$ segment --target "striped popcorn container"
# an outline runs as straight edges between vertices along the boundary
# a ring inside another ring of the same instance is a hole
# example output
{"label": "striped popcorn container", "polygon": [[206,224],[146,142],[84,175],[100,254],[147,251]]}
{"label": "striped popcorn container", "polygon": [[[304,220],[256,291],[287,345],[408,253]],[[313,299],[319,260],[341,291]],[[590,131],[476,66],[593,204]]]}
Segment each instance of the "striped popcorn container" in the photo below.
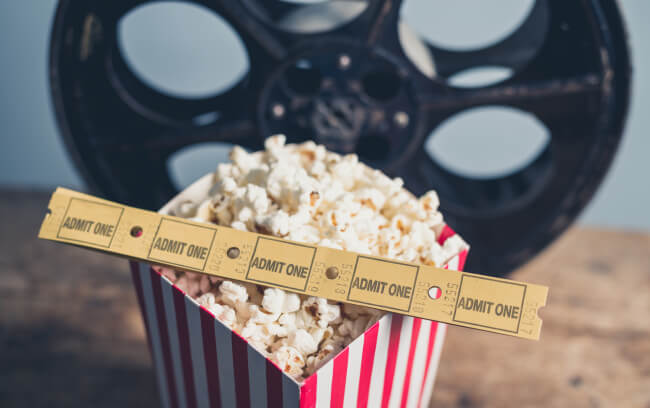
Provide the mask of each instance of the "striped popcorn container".
{"label": "striped popcorn container", "polygon": [[[155,368],[161,403],[163,407],[301,407],[427,407],[431,395],[446,329],[445,324],[393,314],[387,314],[317,371],[300,383],[287,375],[242,338],[219,321],[207,310],[157,272],[147,263],[131,262],[131,271],[148,336],[148,340]],[[211,181],[207,175],[195,183],[165,206],[160,212],[167,213],[180,202],[189,199],[197,201],[207,194]],[[468,251],[463,251],[452,258],[445,268],[461,270]],[[446,226],[438,239],[440,244],[455,233]]]}

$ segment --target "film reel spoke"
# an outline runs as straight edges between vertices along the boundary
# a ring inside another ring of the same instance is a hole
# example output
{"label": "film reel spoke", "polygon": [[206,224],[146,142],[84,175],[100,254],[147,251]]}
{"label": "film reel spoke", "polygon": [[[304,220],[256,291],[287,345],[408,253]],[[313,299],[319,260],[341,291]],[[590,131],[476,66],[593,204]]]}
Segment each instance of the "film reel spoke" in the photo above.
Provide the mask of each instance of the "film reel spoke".
{"label": "film reel spoke", "polygon": [[595,110],[594,104],[589,102],[602,91],[602,84],[600,76],[596,74],[588,74],[568,79],[557,79],[533,81],[523,81],[515,78],[493,86],[475,89],[464,89],[448,87],[438,83],[431,84],[426,88],[421,88],[418,96],[423,109],[433,112],[447,111],[451,112],[474,107],[489,105],[511,106],[531,112],[546,120],[565,116],[567,112]]}
{"label": "film reel spoke", "polygon": [[235,29],[249,49],[252,60],[256,58],[256,62],[263,65],[276,63],[286,57],[287,53],[287,41],[280,38],[275,31],[254,17],[246,6],[241,2],[237,1],[219,0],[212,4],[211,7],[233,25]]}
{"label": "film reel spoke", "polygon": [[367,12],[369,21],[367,22],[368,26],[363,28],[367,37],[367,42],[369,45],[373,45],[380,41],[387,30],[392,30],[395,34],[397,30],[397,24],[399,17],[400,7],[404,0],[372,0]]}
{"label": "film reel spoke", "polygon": [[223,121],[208,126],[187,128],[171,129],[163,133],[145,149],[160,149],[165,150],[169,149],[178,150],[184,147],[200,143],[209,142],[225,142],[251,148],[258,148],[254,141],[256,139],[257,129],[253,121],[249,118],[236,118],[229,121]]}
{"label": "film reel spoke", "polygon": [[220,121],[212,125],[202,126],[171,127],[160,130],[156,135],[147,137],[139,140],[107,139],[98,140],[95,145],[98,149],[109,152],[143,152],[147,151],[158,152],[173,152],[194,144],[210,142],[223,142],[240,145],[246,147],[253,147],[257,130],[252,119],[234,119],[227,123]]}
{"label": "film reel spoke", "polygon": [[373,14],[368,12],[372,9],[370,0],[299,1],[291,0],[244,0],[240,2],[223,1],[222,8],[231,14],[230,20],[240,20],[235,25],[244,38],[252,52],[252,58],[257,58],[258,48],[272,58],[261,58],[257,63],[265,65],[260,72],[267,73],[283,60],[290,59],[298,49],[310,49],[309,42],[312,47],[320,42],[328,42],[330,36],[336,36],[357,38],[366,36],[365,30],[374,18]]}
{"label": "film reel spoke", "polygon": [[[606,85],[598,74],[587,74],[570,79],[548,80],[535,83],[529,86],[516,87],[513,95],[501,95],[505,103],[510,106],[516,107],[534,114],[547,124],[552,123],[563,118],[568,114],[575,118],[577,116],[595,115],[601,109],[599,95],[603,92]],[[501,93],[507,92],[509,87],[505,86]]]}

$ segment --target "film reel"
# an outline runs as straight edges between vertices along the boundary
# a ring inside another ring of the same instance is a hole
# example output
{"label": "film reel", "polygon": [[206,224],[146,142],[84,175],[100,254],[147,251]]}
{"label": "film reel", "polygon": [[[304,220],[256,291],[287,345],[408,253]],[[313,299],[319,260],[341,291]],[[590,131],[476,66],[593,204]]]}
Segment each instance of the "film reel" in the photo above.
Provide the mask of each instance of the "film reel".
{"label": "film reel", "polygon": [[[400,0],[309,2],[305,4],[283,1],[192,1],[223,17],[241,37],[251,61],[249,71],[234,87],[216,96],[188,100],[163,94],[139,79],[125,60],[117,40],[117,25],[131,10],[149,1],[133,0],[116,2],[61,0],[53,26],[50,61],[50,79],[55,111],[68,148],[89,184],[110,199],[155,210],[176,192],[165,162],[179,149],[201,142],[224,141],[259,150],[266,135],[285,132],[291,142],[312,139],[340,152],[355,152],[367,163],[404,179],[408,188],[418,194],[430,189],[438,190],[448,223],[473,244],[468,270],[501,276],[532,257],[566,229],[590,199],[606,173],[620,140],[629,99],[630,63],[622,19],[615,2],[592,0],[565,3],[537,0],[523,23],[511,35],[489,47],[462,52],[429,44],[400,23]],[[549,130],[550,140],[542,152],[522,168],[508,175],[476,179],[452,172],[429,155],[424,147],[428,135],[455,114],[474,108],[493,105],[510,107],[531,113]],[[484,87],[465,88],[452,85],[447,79],[460,72],[484,65],[507,67],[514,73],[509,79]]]}

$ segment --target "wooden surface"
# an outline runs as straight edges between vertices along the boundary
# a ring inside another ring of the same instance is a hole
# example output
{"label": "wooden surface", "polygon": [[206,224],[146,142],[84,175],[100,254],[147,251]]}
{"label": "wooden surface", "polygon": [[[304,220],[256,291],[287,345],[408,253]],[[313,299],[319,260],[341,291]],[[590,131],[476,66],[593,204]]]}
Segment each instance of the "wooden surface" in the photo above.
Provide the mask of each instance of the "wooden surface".
{"label": "wooden surface", "polygon": [[[534,342],[454,327],[449,328],[433,399],[434,407],[510,407],[533,406],[608,407],[650,407],[650,234],[579,228],[573,228],[531,264],[513,274],[512,278],[550,285],[549,305],[540,313],[544,321],[541,341]],[[157,394],[143,327],[125,261],[80,249],[36,240],[37,228],[46,207],[47,195],[40,193],[14,193],[3,191],[0,195],[0,407],[140,407],[157,405]]]}

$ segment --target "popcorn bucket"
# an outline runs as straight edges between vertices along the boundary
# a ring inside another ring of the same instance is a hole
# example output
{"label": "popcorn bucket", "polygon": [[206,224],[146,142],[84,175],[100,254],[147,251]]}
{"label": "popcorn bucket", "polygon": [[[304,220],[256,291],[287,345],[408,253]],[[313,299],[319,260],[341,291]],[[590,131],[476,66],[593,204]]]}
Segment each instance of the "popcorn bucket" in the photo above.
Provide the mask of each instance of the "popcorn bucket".
{"label": "popcorn bucket", "polygon": [[[131,262],[131,270],[148,336],[149,345],[154,363],[161,402],[164,407],[356,407],[427,407],[431,395],[446,329],[445,324],[399,315],[387,314],[328,362],[301,383],[296,381],[218,320],[207,310],[146,263]],[[212,174],[200,179],[168,203],[160,212],[168,213],[186,199],[199,202],[207,197],[212,181]],[[466,250],[455,255],[444,268],[461,270],[467,254]],[[438,238],[440,244],[455,233],[446,226]]]}

